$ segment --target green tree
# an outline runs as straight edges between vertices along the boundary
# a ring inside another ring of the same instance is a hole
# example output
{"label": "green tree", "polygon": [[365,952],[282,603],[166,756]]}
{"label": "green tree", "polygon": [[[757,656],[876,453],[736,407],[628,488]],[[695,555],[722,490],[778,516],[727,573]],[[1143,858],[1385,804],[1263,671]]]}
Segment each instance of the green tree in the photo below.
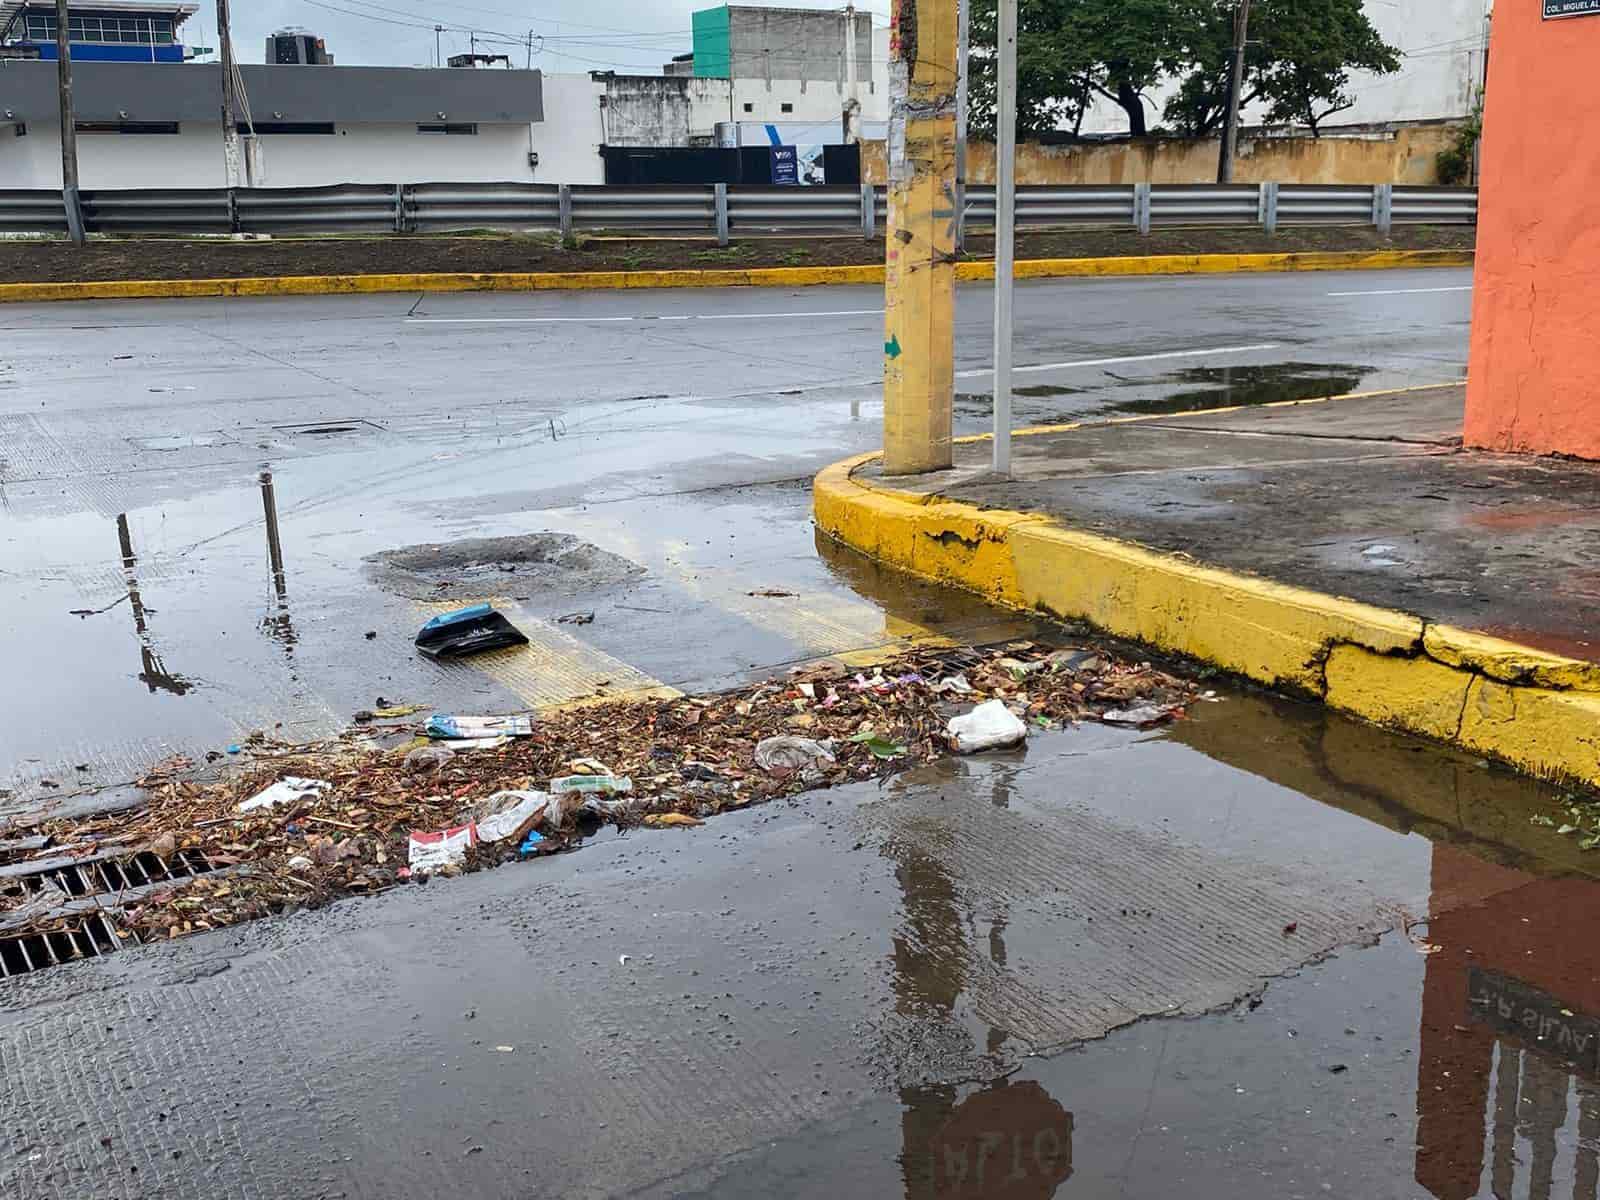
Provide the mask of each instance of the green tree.
{"label": "green tree", "polygon": [[[1145,94],[1164,77],[1175,73],[1184,65],[1183,49],[1197,39],[1189,27],[1204,5],[1198,0],[1026,0],[1019,4],[1018,73],[1018,132],[1023,135],[1079,125],[1083,111],[1096,95],[1110,99],[1126,112],[1130,135],[1143,136],[1149,131]],[[995,99],[994,53],[997,17],[995,0],[972,0],[971,122],[975,131],[993,131]]]}
{"label": "green tree", "polygon": [[[1328,117],[1354,106],[1356,99],[1349,89],[1352,71],[1361,70],[1384,75],[1400,69],[1399,51],[1385,43],[1365,15],[1361,0],[1255,0],[1252,6],[1245,75],[1241,89],[1243,103],[1267,101],[1266,123],[1309,127],[1315,137]],[[1234,5],[1231,0],[1216,0],[1188,26],[1194,38],[1185,48],[1186,63],[1177,92],[1165,107],[1165,117],[1179,132],[1200,137],[1220,129],[1226,111],[1229,62],[1232,51]]]}

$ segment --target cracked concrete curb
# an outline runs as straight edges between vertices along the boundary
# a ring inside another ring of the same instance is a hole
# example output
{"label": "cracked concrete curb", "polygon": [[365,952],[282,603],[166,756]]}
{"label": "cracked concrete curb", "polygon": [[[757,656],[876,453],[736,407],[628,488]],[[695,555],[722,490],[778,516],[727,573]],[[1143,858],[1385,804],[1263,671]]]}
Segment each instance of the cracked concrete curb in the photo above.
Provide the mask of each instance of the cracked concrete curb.
{"label": "cracked concrete curb", "polygon": [[1539,776],[1600,787],[1600,666],[1430,621],[1423,616],[1379,607],[1208,565],[1116,539],[1071,529],[1042,514],[986,509],[943,496],[902,491],[854,474],[881,456],[876,451],[827,467],[814,481],[815,522],[827,535],[891,567],[984,596],[995,605],[1091,623],[1111,634],[1211,663],[1236,674],[1385,726],[1446,742]]}
{"label": "cracked concrete curb", "polygon": [[[194,279],[0,283],[0,303],[106,299],[136,299],[480,291],[520,292],[554,290],[596,290],[742,286],[795,287],[837,284],[883,284],[886,273],[883,264],[833,266],[520,273],[420,273]],[[1022,260],[1015,264],[1016,277],[1022,279],[1472,266],[1473,250],[1387,250],[1240,254],[1214,254]],[[964,261],[957,264],[957,279],[964,282],[992,280],[993,261]]]}

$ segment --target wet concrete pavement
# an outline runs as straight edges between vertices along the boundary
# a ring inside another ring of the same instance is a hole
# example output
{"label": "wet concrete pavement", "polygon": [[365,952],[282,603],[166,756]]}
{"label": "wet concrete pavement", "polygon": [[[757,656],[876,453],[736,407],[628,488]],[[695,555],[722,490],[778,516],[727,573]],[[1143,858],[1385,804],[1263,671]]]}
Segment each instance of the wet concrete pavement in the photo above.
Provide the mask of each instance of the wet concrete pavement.
{"label": "wet concrete pavement", "polygon": [[[1025,753],[956,763],[716,819],[704,828],[595,839],[576,853],[29,975],[0,987],[0,1194],[23,1196],[735,1195],[882,1196],[1425,1196],[1594,1194],[1599,962],[1572,932],[1597,900],[1589,856],[1530,820],[1553,796],[1480,763],[1284,702],[1232,691],[1160,736],[1090,728],[1034,740]],[[12,812],[126,779],[166,752],[220,750],[253,727],[312,737],[383,697],[487,711],[658,687],[705,689],[822,654],[855,655],[929,635],[988,641],[1036,627],[895,577],[814,537],[805,485],[814,469],[877,441],[878,296],[865,288],[822,292],[424,298],[416,309],[393,298],[14,308],[0,393],[0,633],[15,686],[0,699],[0,780]],[[1051,419],[1194,392],[1200,369],[1361,373],[1361,387],[1431,383],[1460,371],[1467,304],[1461,272],[1026,285],[1019,356],[1041,384],[1082,390],[1032,398],[1023,419]],[[485,586],[535,641],[527,660],[433,667],[409,646],[431,603],[375,579],[368,556],[429,541],[569,533],[641,568],[625,578],[570,587]],[[962,370],[982,373],[987,294],[963,293]]]}
{"label": "wet concrete pavement", "polygon": [[27,976],[0,992],[5,1144],[0,1191],[17,1196],[382,1196],[404,1189],[490,1196],[1162,1196],[1178,1188],[1204,1196],[1594,1196],[1600,960],[1582,935],[1600,899],[1592,865],[1552,831],[1527,822],[1551,797],[1528,781],[1289,702],[1232,693],[1165,735],[1091,728],[1035,739],[1024,752],[962,761],[723,817],[700,829],[611,836],[566,855]]}
{"label": "wet concrete pavement", "polygon": [[1267,409],[1176,415],[1155,420],[1095,426],[1016,439],[1011,480],[991,477],[988,442],[959,446],[956,469],[920,477],[905,486],[997,508],[1047,513],[1069,524],[1227,568],[1489,634],[1579,660],[1600,660],[1600,605],[1595,547],[1600,530],[1600,470],[1590,463],[1462,450],[1465,387],[1454,386]]}

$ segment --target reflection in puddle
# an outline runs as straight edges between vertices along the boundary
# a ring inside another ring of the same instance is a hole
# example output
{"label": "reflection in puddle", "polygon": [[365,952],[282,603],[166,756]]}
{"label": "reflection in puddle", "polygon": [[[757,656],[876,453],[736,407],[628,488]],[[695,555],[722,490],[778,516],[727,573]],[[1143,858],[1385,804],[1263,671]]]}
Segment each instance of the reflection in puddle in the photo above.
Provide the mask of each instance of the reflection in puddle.
{"label": "reflection in puddle", "polygon": [[137,577],[137,560],[126,513],[120,513],[116,519],[124,582],[133,617],[134,629],[140,653],[141,669],[138,676],[152,694],[159,690],[183,697],[193,688],[192,683],[166,668],[151,632],[148,619],[153,611],[146,608]]}
{"label": "reflection in puddle", "polygon": [[1188,368],[1167,374],[1164,381],[1187,388],[1156,398],[1126,401],[1110,405],[1111,410],[1130,413],[1161,414],[1192,412],[1230,406],[1250,406],[1285,401],[1305,400],[1346,394],[1359,390],[1363,380],[1376,368],[1350,364],[1285,363],[1281,364]]}

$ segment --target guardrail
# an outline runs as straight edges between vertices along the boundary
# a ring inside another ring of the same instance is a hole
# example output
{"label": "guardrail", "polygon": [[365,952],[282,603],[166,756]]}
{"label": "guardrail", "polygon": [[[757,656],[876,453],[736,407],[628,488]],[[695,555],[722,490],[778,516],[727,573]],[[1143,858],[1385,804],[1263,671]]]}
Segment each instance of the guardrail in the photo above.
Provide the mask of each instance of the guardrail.
{"label": "guardrail", "polygon": [[[86,190],[77,195],[77,210],[87,233],[193,233],[442,232],[480,228],[572,234],[581,230],[701,232],[725,243],[736,233],[858,232],[870,238],[887,223],[887,195],[882,187],[762,187],[715,185],[648,187],[556,185],[506,183],[345,184],[315,188]],[[1477,211],[1476,189],[1377,185],[1259,185],[1028,186],[1017,189],[1017,225],[1029,229],[1091,225],[1130,227],[1147,234],[1154,227],[1219,226],[1368,225],[1386,232],[1396,223],[1475,223]],[[0,232],[49,234],[68,230],[73,197],[58,191],[0,191]],[[963,228],[992,228],[995,210],[994,188],[974,185],[965,193]]]}

